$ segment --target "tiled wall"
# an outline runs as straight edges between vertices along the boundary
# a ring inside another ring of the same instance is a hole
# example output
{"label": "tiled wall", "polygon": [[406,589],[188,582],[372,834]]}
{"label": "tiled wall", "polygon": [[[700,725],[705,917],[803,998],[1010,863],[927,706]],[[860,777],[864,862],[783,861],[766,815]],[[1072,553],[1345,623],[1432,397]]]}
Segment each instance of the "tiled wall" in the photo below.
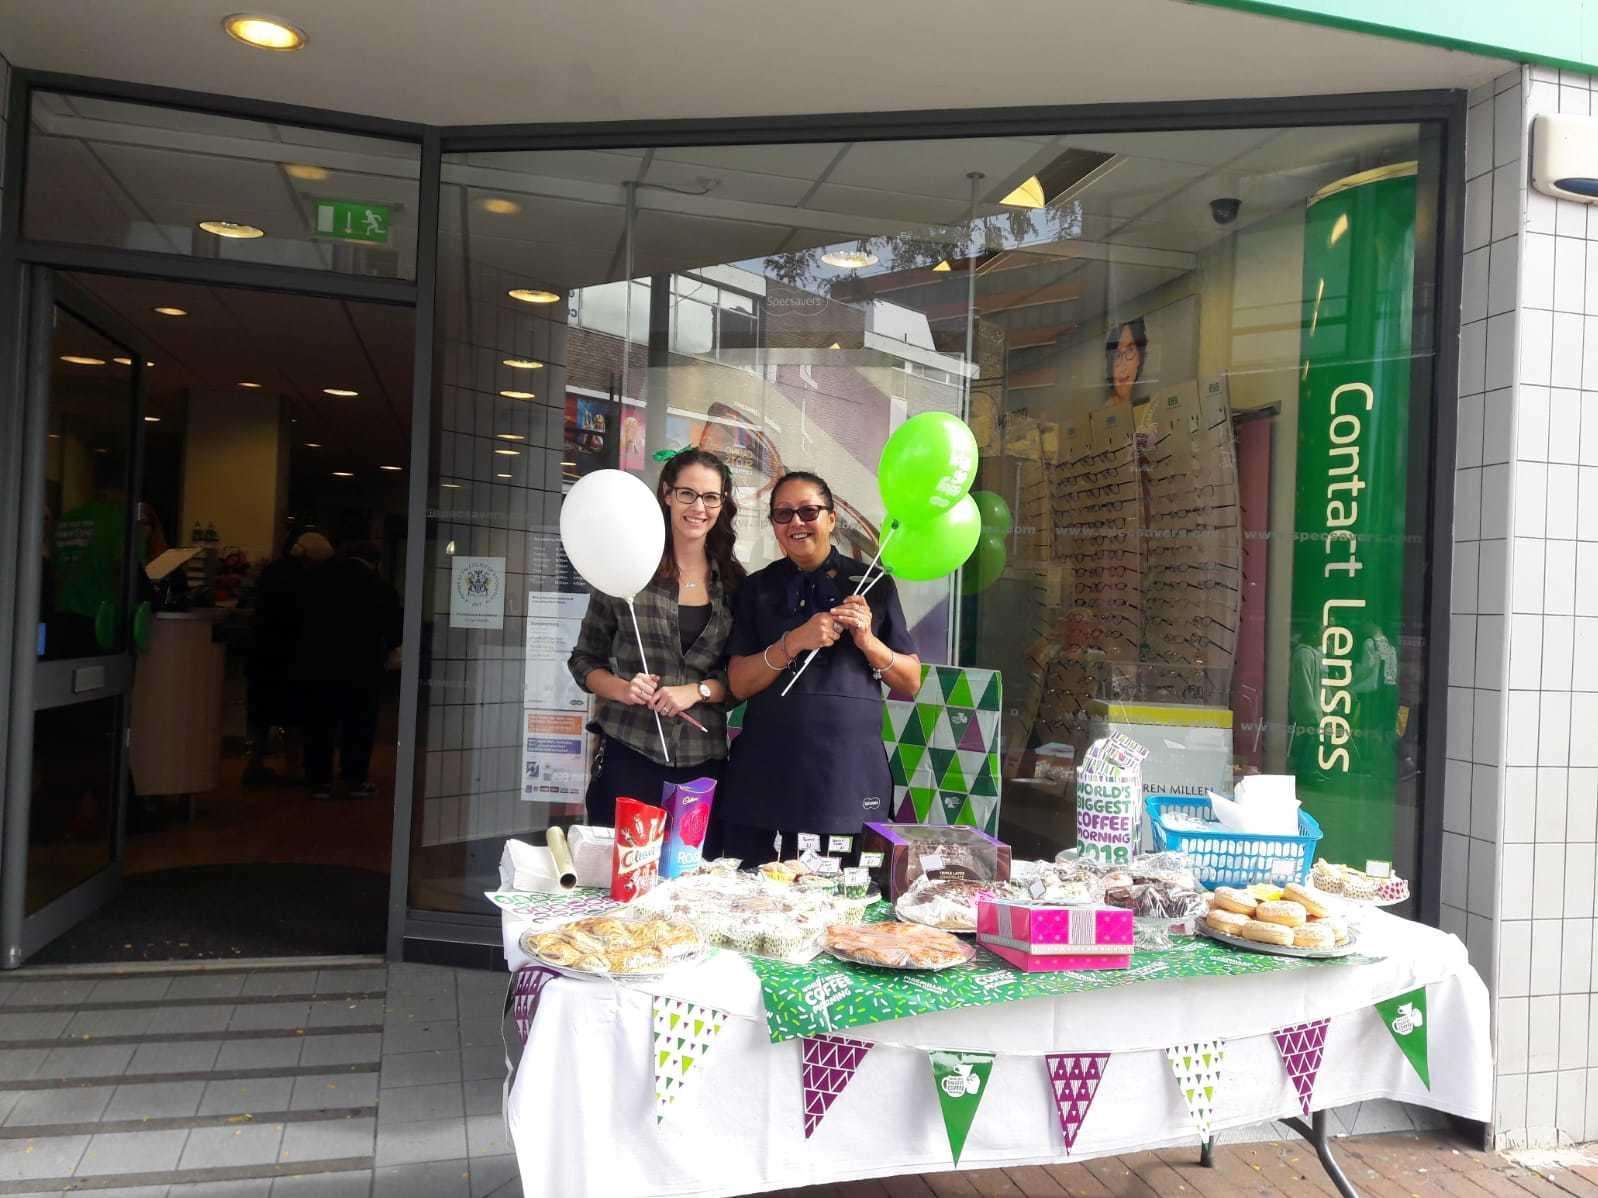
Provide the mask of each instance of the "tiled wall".
{"label": "tiled wall", "polygon": [[1598,835],[1598,211],[1530,191],[1524,150],[1529,122],[1540,112],[1588,112],[1597,103],[1589,77],[1538,68],[1505,76],[1471,95],[1467,128],[1466,222],[1444,847],[1444,926],[1463,936],[1496,1001],[1496,1130],[1504,1147],[1598,1139],[1598,995],[1594,994],[1595,839]]}

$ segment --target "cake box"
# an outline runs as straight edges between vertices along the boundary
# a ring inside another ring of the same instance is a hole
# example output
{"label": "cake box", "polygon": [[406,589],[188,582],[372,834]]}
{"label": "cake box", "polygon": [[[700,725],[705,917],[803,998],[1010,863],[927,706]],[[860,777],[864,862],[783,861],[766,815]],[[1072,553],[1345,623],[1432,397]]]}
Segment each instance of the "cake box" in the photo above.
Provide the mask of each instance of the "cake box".
{"label": "cake box", "polygon": [[1130,967],[1135,927],[1132,910],[1103,906],[1054,906],[1005,899],[983,894],[977,900],[977,942],[1024,972],[1094,969],[1120,969]]}
{"label": "cake box", "polygon": [[862,850],[883,854],[879,878],[883,895],[892,903],[922,874],[931,872],[936,876],[964,878],[981,882],[1009,880],[1012,855],[1010,846],[976,828],[964,825],[938,825],[867,822],[863,827]]}

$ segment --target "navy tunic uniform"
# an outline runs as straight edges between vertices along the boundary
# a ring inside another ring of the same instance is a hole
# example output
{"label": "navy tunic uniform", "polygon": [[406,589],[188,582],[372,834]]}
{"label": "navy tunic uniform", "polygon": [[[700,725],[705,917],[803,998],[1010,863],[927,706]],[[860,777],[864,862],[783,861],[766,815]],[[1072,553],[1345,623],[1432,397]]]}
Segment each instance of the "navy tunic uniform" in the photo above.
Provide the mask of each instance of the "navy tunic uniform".
{"label": "navy tunic uniform", "polygon": [[[802,653],[764,690],[749,700],[742,731],[733,744],[715,809],[723,829],[723,852],[739,848],[754,855],[750,863],[771,859],[763,853],[782,832],[784,855],[794,855],[796,833],[858,834],[864,821],[891,818],[892,784],[883,737],[883,691],[864,654],[846,633],[832,646],[822,650],[786,697],[781,692],[808,654]],[[853,592],[866,566],[834,550],[817,569],[804,573],[785,557],[750,576],[739,590],[728,656],[756,656],[820,611],[830,610]],[[892,579],[883,578],[864,596],[872,609],[872,632],[897,655],[916,652]]]}

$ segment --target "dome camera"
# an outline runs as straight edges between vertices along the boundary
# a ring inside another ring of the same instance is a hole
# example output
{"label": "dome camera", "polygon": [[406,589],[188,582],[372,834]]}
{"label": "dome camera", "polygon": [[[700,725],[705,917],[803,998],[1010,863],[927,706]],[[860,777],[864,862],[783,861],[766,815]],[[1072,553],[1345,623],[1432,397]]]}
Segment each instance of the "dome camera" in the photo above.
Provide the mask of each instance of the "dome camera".
{"label": "dome camera", "polygon": [[1238,217],[1241,206],[1241,200],[1236,197],[1221,197],[1210,200],[1210,207],[1213,219],[1217,225],[1225,226],[1234,222]]}

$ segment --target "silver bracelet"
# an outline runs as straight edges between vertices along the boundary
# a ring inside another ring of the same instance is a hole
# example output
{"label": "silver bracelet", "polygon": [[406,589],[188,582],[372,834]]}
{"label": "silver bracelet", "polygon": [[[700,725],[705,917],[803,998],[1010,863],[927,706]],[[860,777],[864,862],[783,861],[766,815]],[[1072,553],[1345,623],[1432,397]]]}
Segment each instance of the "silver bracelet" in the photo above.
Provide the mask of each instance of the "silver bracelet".
{"label": "silver bracelet", "polygon": [[773,665],[769,660],[769,651],[770,645],[762,649],[762,660],[765,665],[774,672],[780,673],[786,667]]}
{"label": "silver bracelet", "polygon": [[872,674],[874,679],[880,682],[884,673],[891,669],[897,660],[897,654],[890,649],[890,656],[889,661],[880,667],[872,668]]}

